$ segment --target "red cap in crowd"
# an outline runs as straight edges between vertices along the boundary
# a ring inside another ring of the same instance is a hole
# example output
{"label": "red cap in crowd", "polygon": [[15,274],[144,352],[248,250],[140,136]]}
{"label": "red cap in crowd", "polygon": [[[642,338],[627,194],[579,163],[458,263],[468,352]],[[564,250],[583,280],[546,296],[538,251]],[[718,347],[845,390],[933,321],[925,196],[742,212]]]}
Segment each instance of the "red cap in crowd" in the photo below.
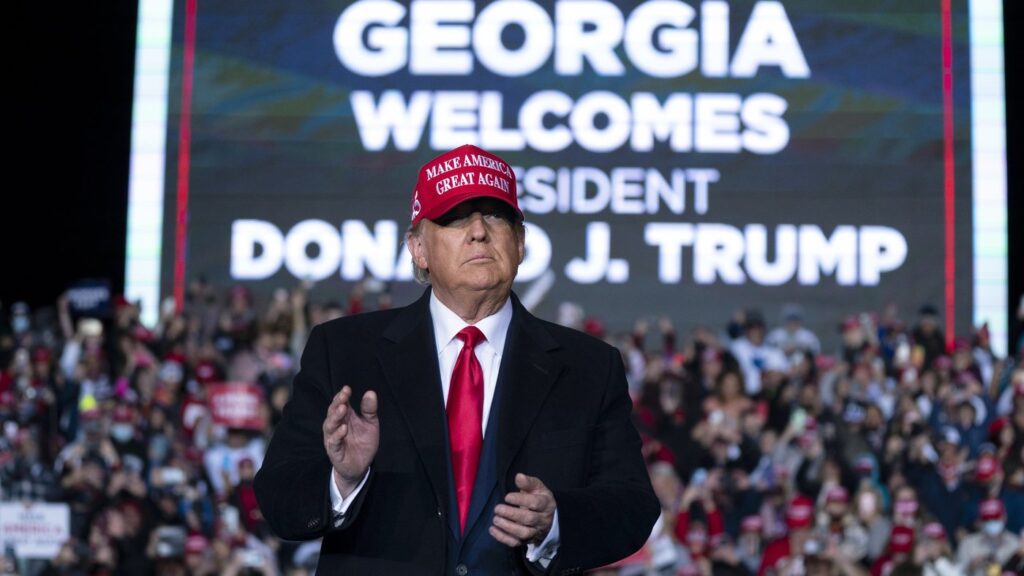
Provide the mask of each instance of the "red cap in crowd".
{"label": "red cap in crowd", "polygon": [[890,552],[894,554],[901,553],[909,553],[913,550],[914,536],[913,527],[898,525],[893,527],[890,537],[889,544]]}
{"label": "red cap in crowd", "polygon": [[761,517],[757,515],[752,515],[744,518],[741,522],[741,531],[745,533],[761,533],[763,526],[763,521]]}
{"label": "red cap in crowd", "polygon": [[865,455],[857,458],[855,462],[855,468],[857,472],[861,473],[866,474],[870,473],[874,471],[874,460],[869,456]]}
{"label": "red cap in crowd", "polygon": [[603,338],[605,334],[605,326],[598,318],[591,317],[584,320],[583,327],[583,331],[588,334],[598,338]]}
{"label": "red cap in crowd", "polygon": [[790,503],[786,512],[786,520],[787,526],[791,529],[799,529],[811,526],[813,519],[814,506],[812,501],[808,498],[804,496],[796,496]]}
{"label": "red cap in crowd", "polygon": [[195,463],[201,463],[203,459],[204,454],[203,450],[197,447],[193,446],[187,446],[184,451],[184,458],[188,461]]}
{"label": "red cap in crowd", "polygon": [[980,516],[983,521],[996,520],[1003,518],[1005,512],[1003,503],[1001,500],[994,498],[990,498],[981,502],[979,510],[980,512]]}
{"label": "red cap in crowd", "polygon": [[848,503],[849,499],[848,491],[842,486],[836,485],[829,488],[826,493],[825,498],[826,503]]}
{"label": "red cap in crowd", "polygon": [[198,382],[205,385],[211,382],[215,382],[218,378],[217,368],[214,362],[207,360],[202,360],[195,366],[195,377]]}
{"label": "red cap in crowd", "polygon": [[247,287],[240,285],[233,285],[229,292],[229,297],[233,300],[245,300],[247,303],[252,301],[252,296],[251,292]]}
{"label": "red cap in crowd", "polygon": [[89,407],[80,411],[80,419],[84,421],[96,421],[100,419],[103,415],[103,411],[97,407]]}
{"label": "red cap in crowd", "polygon": [[946,532],[942,524],[935,522],[930,522],[923,527],[924,534],[929,538],[936,540],[946,539]]}
{"label": "red cap in crowd", "polygon": [[17,404],[16,399],[14,393],[10,390],[0,390],[0,407],[7,408],[13,407]]}
{"label": "red cap in crowd", "polygon": [[707,541],[708,536],[705,528],[697,526],[693,526],[687,531],[686,536],[687,544],[694,545],[704,545]]}
{"label": "red cap in crowd", "polygon": [[703,361],[711,362],[712,361],[722,361],[722,351],[714,347],[710,347],[705,348],[703,352],[701,357]]}
{"label": "red cap in crowd", "polygon": [[125,404],[117,404],[114,408],[112,417],[114,422],[123,423],[129,423],[134,421],[134,412],[131,407]]}
{"label": "red cap in crowd", "polygon": [[48,363],[51,358],[51,354],[49,349],[41,346],[36,348],[33,352],[32,356],[35,363]]}
{"label": "red cap in crowd", "polygon": [[200,554],[205,550],[209,543],[207,538],[203,534],[193,534],[187,537],[185,541],[184,548],[186,554]]}
{"label": "red cap in crowd", "polygon": [[470,144],[467,144],[436,157],[421,167],[412,200],[411,213],[411,223],[414,227],[422,218],[437,219],[462,202],[476,198],[488,197],[502,200],[514,209],[519,218],[523,218],[517,199],[516,178],[509,164],[497,156]]}
{"label": "red cap in crowd", "polygon": [[1001,466],[998,459],[992,454],[985,453],[981,455],[978,460],[976,468],[976,477],[978,481],[984,483],[990,481],[995,475],[1001,471]]}
{"label": "red cap in crowd", "polygon": [[988,431],[988,437],[990,441],[995,441],[1004,428],[1010,424],[1010,419],[1004,415],[993,420],[990,425]]}

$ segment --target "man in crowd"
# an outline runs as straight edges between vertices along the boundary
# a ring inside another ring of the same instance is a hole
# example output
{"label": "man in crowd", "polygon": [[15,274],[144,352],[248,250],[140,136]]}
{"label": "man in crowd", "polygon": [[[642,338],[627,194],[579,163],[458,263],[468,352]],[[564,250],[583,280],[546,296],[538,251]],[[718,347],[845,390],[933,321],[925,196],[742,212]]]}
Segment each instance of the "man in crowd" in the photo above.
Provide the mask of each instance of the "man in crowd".
{"label": "man in crowd", "polygon": [[960,566],[969,576],[990,574],[993,569],[997,570],[1013,556],[1019,545],[1019,536],[1006,532],[1006,515],[1002,501],[994,498],[983,500],[979,508],[979,520],[980,530],[967,536],[958,546],[958,558]]}
{"label": "man in crowd", "polygon": [[396,574],[526,573],[536,571],[571,573],[613,562],[641,547],[660,512],[640,452],[640,439],[630,420],[631,405],[621,357],[616,349],[581,333],[533,318],[510,290],[525,251],[522,213],[518,208],[514,173],[503,159],[468,144],[435,158],[421,169],[413,198],[407,243],[418,277],[431,286],[409,307],[348,317],[316,326],[308,338],[293,391],[254,485],[265,520],[280,536],[290,539],[323,538],[318,572]]}

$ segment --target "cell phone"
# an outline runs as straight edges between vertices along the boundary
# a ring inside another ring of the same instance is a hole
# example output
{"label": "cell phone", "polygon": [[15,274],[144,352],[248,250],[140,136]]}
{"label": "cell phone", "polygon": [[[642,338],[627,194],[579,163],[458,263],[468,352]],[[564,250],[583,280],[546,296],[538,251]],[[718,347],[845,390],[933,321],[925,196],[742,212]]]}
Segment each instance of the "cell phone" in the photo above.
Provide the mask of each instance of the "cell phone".
{"label": "cell phone", "polygon": [[259,551],[250,549],[244,549],[240,551],[240,559],[243,566],[255,568],[261,568],[264,563],[264,557]]}
{"label": "cell phone", "polygon": [[807,415],[805,410],[802,408],[798,408],[793,411],[791,418],[791,422],[795,429],[799,432],[803,432],[806,427],[806,419]]}
{"label": "cell phone", "polygon": [[161,304],[161,315],[167,315],[172,314],[176,309],[176,302],[173,297],[165,298]]}
{"label": "cell phone", "polygon": [[939,456],[934,448],[930,442],[922,447],[922,454],[926,460],[933,463],[937,461]]}
{"label": "cell phone", "polygon": [[167,467],[162,469],[161,474],[161,479],[163,483],[172,485],[185,483],[186,479],[186,475],[181,469],[172,467]]}
{"label": "cell phone", "polygon": [[28,351],[24,348],[20,348],[15,352],[14,361],[14,365],[17,370],[22,370],[28,368],[30,364],[30,357]]}
{"label": "cell phone", "polygon": [[129,472],[136,473],[141,473],[144,468],[144,463],[141,458],[134,454],[126,454],[122,459],[124,469]]}
{"label": "cell phone", "polygon": [[691,485],[697,487],[703,486],[706,482],[708,475],[707,471],[702,468],[698,468],[694,473],[691,478]]}
{"label": "cell phone", "polygon": [[184,528],[177,526],[162,526],[157,529],[157,534],[156,553],[158,557],[166,558],[169,557],[178,557],[184,555],[184,545],[186,534]]}
{"label": "cell phone", "polygon": [[895,363],[898,365],[904,365],[910,362],[911,358],[911,345],[907,342],[901,342],[898,346],[895,352]]}
{"label": "cell phone", "polygon": [[722,410],[715,410],[710,413],[709,418],[709,423],[716,426],[721,424],[724,420],[724,414]]}
{"label": "cell phone", "polygon": [[238,509],[232,506],[225,506],[221,511],[221,515],[225,529],[230,534],[238,533],[240,518]]}

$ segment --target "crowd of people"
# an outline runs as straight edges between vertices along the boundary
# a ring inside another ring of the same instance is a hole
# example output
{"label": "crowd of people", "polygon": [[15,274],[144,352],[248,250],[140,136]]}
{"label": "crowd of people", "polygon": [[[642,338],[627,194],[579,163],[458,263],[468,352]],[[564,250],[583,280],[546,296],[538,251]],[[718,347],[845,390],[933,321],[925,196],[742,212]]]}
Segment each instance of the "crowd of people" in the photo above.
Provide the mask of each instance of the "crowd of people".
{"label": "crowd of people", "polygon": [[[724,324],[679,334],[668,318],[621,333],[607,333],[598,318],[566,304],[561,320],[618,346],[626,361],[636,423],[662,514],[643,550],[601,571],[613,574],[871,574],[1003,575],[1024,571],[1024,371],[1021,345],[1004,359],[993,354],[985,326],[947,341],[936,310],[926,305],[906,320],[895,307],[852,315],[841,322],[841,346],[824,350],[819,337],[805,327],[799,306],[785,306],[776,325],[756,309],[740,310]],[[30,574],[312,574],[320,545],[276,539],[261,517],[252,486],[267,443],[282,414],[310,327],[338,316],[391,306],[390,297],[372,284],[356,286],[346,302],[312,303],[303,287],[276,290],[268,303],[257,303],[245,287],[225,289],[194,280],[181,310],[168,302],[155,325],[141,323],[139,305],[117,298],[109,318],[76,317],[64,296],[51,309],[31,310],[21,302],[0,310],[0,502],[65,502],[70,510],[70,536],[52,559],[20,559],[11,547],[4,551],[5,569]],[[261,391],[260,425],[232,429],[211,416],[207,387],[218,382],[255,382]]]}

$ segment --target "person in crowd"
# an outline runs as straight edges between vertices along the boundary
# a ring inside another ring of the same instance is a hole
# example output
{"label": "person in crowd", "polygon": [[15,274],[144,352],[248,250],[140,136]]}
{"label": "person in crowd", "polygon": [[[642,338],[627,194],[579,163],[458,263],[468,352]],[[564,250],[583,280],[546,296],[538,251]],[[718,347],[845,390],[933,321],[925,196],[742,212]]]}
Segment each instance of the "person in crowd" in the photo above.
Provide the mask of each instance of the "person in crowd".
{"label": "person in crowd", "polygon": [[765,341],[768,345],[781,350],[785,354],[790,357],[798,352],[805,352],[814,355],[820,354],[821,348],[820,341],[817,336],[803,325],[803,308],[797,304],[788,304],[782,308],[782,325],[770,331]]}
{"label": "person in crowd", "polygon": [[946,338],[940,326],[940,321],[938,310],[932,305],[926,304],[919,309],[917,323],[913,330],[913,340],[923,355],[923,367],[927,369],[941,356],[946,353]]}
{"label": "person in crowd", "polygon": [[762,372],[784,372],[788,362],[781,350],[765,341],[765,321],[760,311],[754,310],[748,310],[745,315],[742,336],[733,340],[730,346],[730,350],[743,372],[745,389],[748,395],[755,396],[761,393],[763,385],[762,378]]}
{"label": "person in crowd", "polygon": [[820,553],[821,549],[813,535],[814,513],[814,502],[805,496],[798,495],[787,504],[785,516],[786,534],[769,543],[765,549],[757,576],[788,574],[801,572],[805,555]]}
{"label": "person in crowd", "polygon": [[850,563],[859,563],[867,556],[869,539],[868,532],[852,512],[849,505],[849,492],[843,485],[833,484],[822,490],[824,503],[824,513],[818,516],[818,531],[823,537],[828,548],[834,551],[832,555],[840,555]]}
{"label": "person in crowd", "polygon": [[922,537],[918,542],[915,548],[914,559],[916,564],[920,565],[924,576],[958,576],[963,573],[958,567],[945,531],[942,525],[937,522],[928,522],[922,529]]}
{"label": "person in crowd", "polygon": [[884,553],[873,561],[870,571],[870,576],[891,576],[897,567],[911,561],[914,549],[915,532],[912,527],[904,525],[894,525],[888,539]]}
{"label": "person in crowd", "polygon": [[871,562],[877,561],[885,551],[886,545],[890,538],[892,529],[892,521],[885,513],[882,495],[875,486],[865,479],[861,484],[856,496],[856,517],[859,524],[863,526],[868,536],[866,556],[867,560]]}
{"label": "person in crowd", "polygon": [[749,574],[756,574],[759,569],[764,551],[763,529],[764,522],[760,515],[755,514],[743,517],[740,527],[740,533],[735,546],[735,553],[738,560]]}
{"label": "person in crowd", "polygon": [[998,575],[1002,567],[1019,549],[1021,535],[1009,533],[1006,529],[1006,513],[1002,500],[990,498],[983,501],[979,508],[978,529],[967,536],[959,543],[957,556],[959,566],[969,576],[985,576],[995,570]]}

